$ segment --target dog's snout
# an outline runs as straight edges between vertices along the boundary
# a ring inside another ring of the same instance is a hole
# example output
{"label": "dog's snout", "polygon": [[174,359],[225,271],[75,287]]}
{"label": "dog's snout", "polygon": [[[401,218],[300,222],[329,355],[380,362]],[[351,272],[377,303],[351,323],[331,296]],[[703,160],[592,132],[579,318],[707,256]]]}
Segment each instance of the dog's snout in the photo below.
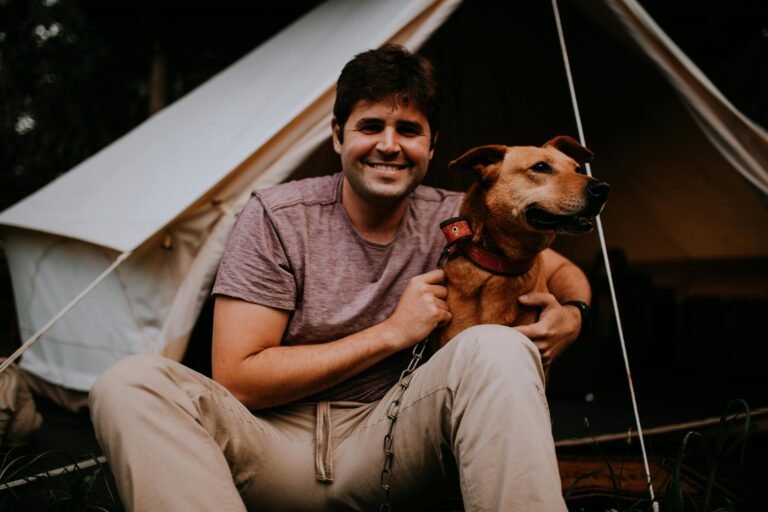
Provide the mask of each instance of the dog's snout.
{"label": "dog's snout", "polygon": [[591,215],[595,215],[599,214],[607,199],[608,193],[610,189],[610,185],[605,182],[594,179],[589,181],[585,188],[587,203],[584,213]]}
{"label": "dog's snout", "polygon": [[587,186],[587,194],[591,200],[599,200],[604,202],[607,198],[608,193],[610,189],[610,185],[605,182],[597,180],[589,182]]}

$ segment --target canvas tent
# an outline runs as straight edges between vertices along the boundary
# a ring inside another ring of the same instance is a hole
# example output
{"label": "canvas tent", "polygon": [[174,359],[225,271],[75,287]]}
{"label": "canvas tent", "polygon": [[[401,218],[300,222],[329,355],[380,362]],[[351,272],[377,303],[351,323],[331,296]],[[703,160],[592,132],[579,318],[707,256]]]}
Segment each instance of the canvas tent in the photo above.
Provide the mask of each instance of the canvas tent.
{"label": "canvas tent", "polygon": [[[253,189],[319,170],[305,166],[309,154],[316,165],[331,155],[321,146],[328,136],[334,82],[342,65],[355,53],[393,40],[417,49],[441,25],[424,49],[445,73],[444,82],[458,86],[449,102],[437,167],[471,145],[499,142],[541,143],[556,133],[575,133],[566,90],[553,87],[547,76],[558,76],[562,85],[562,68],[551,16],[539,1],[534,24],[525,9],[498,6],[491,12],[479,3],[467,3],[446,23],[460,1],[396,0],[369,2],[329,0],[223,72],[46,187],[0,214],[0,224],[11,271],[22,337],[28,338],[123,253],[128,258],[37,342],[23,357],[22,368],[49,381],[71,389],[87,390],[103,369],[129,353],[149,352],[180,359],[201,305],[206,297],[235,214]],[[588,133],[602,162],[595,172],[615,185],[607,222],[608,233],[637,260],[768,255],[768,241],[763,234],[768,218],[758,191],[760,176],[748,184],[687,120],[679,104],[675,115],[656,121],[659,131],[638,133],[639,117],[630,134],[616,128],[621,121],[589,122],[590,109],[584,108]],[[728,212],[703,226],[694,207],[670,218],[668,212],[681,188],[690,192],[684,199],[689,203],[711,202],[708,212]],[[676,157],[677,170],[646,163],[666,160],[669,153]],[[580,261],[592,257],[581,243],[571,256]],[[430,180],[450,186],[450,179],[433,170]],[[659,148],[657,138],[666,139],[679,153]],[[539,42],[552,51],[544,57],[537,56]],[[730,208],[727,197],[738,197],[739,209]],[[549,96],[535,98],[536,89],[544,89]],[[642,215],[634,231],[625,228]],[[625,101],[598,93],[602,100]],[[330,162],[321,171],[336,170]],[[659,225],[665,237],[659,244]],[[761,154],[753,146],[747,154]],[[699,172],[696,184],[688,179]],[[628,0],[616,5],[636,5]]]}
{"label": "canvas tent", "polygon": [[455,9],[456,1],[414,1],[362,2],[343,0],[323,4],[214,78],[38,192],[2,213],[0,223],[5,226],[3,238],[11,270],[22,338],[29,337],[107,267],[120,254],[131,250],[131,255],[23,356],[22,368],[46,380],[76,390],[88,390],[100,372],[121,357],[133,353],[161,353],[178,359],[208,290],[236,210],[245,202],[249,188],[282,181],[301,158],[322,140],[330,123],[329,113],[339,69],[357,52],[392,41],[416,47]]}

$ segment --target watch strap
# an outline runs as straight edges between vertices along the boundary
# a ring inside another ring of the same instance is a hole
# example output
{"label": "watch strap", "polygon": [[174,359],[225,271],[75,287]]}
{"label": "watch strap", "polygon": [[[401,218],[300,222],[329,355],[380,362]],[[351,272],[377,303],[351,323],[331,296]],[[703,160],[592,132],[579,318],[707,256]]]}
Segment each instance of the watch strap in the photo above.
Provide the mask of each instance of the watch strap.
{"label": "watch strap", "polygon": [[569,300],[561,303],[562,307],[567,305],[576,307],[578,309],[581,316],[581,323],[580,336],[591,330],[591,311],[589,305],[582,301],[578,300]]}

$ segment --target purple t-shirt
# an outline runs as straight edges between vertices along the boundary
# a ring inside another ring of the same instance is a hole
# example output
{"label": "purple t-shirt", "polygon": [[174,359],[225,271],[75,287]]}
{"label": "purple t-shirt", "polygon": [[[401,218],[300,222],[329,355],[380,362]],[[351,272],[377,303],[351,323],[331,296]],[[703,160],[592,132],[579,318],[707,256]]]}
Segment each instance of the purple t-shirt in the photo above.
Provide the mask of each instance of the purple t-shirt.
{"label": "purple t-shirt", "polygon": [[[384,245],[367,241],[356,232],[341,203],[342,173],[287,183],[254,192],[239,216],[229,240],[220,265],[213,293],[292,312],[282,342],[285,346],[329,342],[360,331],[384,320],[393,312],[410,278],[435,268],[445,242],[439,227],[440,222],[457,214],[462,197],[460,193],[420,186],[410,196],[407,211],[393,241]],[[410,359],[410,351],[404,351],[388,358],[358,375],[310,399],[339,401],[344,400],[367,402],[379,399],[395,383]]]}

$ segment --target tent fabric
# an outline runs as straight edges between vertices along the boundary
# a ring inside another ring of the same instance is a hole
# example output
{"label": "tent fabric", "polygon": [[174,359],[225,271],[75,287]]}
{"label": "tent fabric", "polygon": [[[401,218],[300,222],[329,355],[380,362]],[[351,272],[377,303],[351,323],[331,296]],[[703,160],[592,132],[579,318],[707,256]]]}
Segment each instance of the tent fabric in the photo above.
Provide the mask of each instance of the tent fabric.
{"label": "tent fabric", "polygon": [[[168,285],[167,275],[161,272],[152,281],[145,279],[132,284],[133,292],[143,297],[138,309],[123,288],[125,274],[119,274],[126,266],[113,272],[26,352],[20,366],[46,380],[74,389],[87,390],[92,382],[90,377],[94,371],[102,371],[118,357],[141,351],[152,352],[152,326],[137,324],[137,316],[156,307],[161,307],[162,287]],[[111,250],[58,236],[24,230],[15,230],[4,234],[4,242],[13,283],[20,333],[23,338],[27,338],[56,314],[81,290],[86,288],[114,259],[116,254]]]}
{"label": "tent fabric", "polygon": [[134,250],[127,259],[25,353],[20,367],[48,381],[70,389],[87,391],[101,372],[119,359],[132,353],[159,353],[178,360],[183,356],[187,341],[210,287],[236,214],[253,189],[280,182],[328,136],[335,80],[342,65],[358,52],[392,41],[415,49],[458,7],[459,0],[390,0],[379,2],[333,0],[326,2],[214,78],[38,192],[0,214],[0,222],[12,276],[22,338],[27,338],[56,314],[124,251]]}
{"label": "tent fabric", "polygon": [[768,196],[768,133],[734,107],[698,68],[663,31],[636,0],[605,0],[636,42],[662,71],[667,79],[679,92],[693,114],[695,119],[710,140],[736,170]]}

